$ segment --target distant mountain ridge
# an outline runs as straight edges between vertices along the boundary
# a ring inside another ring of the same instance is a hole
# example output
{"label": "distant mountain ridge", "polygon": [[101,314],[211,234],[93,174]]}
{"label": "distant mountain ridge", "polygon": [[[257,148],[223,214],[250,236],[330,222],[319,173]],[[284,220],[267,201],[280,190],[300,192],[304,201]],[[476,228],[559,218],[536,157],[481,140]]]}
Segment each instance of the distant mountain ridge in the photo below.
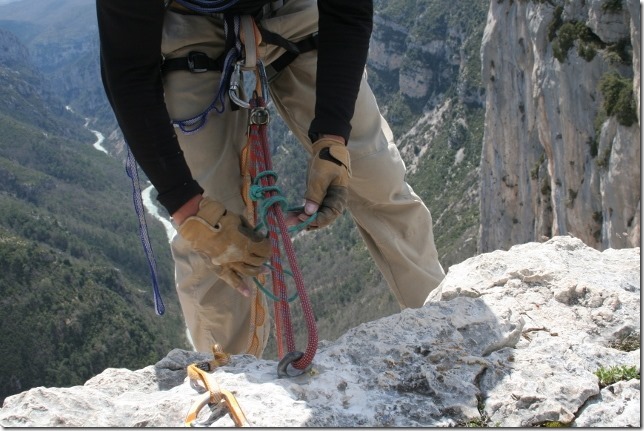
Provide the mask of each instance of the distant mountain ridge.
{"label": "distant mountain ridge", "polygon": [[28,3],[23,0],[0,6],[0,27],[8,30],[17,35],[28,51],[33,64],[46,78],[45,88],[50,88],[68,105],[72,106],[76,112],[81,112],[104,129],[113,129],[116,123],[106,98],[100,79],[98,37],[96,18],[95,2],[84,0],[65,0],[61,2],[50,0],[40,0],[36,3]]}

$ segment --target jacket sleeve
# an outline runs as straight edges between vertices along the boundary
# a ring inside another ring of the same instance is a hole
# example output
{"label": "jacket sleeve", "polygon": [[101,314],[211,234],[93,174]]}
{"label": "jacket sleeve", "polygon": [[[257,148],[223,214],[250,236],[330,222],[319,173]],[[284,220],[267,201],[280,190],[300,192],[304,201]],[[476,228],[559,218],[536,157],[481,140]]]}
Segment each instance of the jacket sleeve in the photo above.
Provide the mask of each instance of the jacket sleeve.
{"label": "jacket sleeve", "polygon": [[319,18],[319,32],[315,116],[309,130],[309,136],[313,142],[319,133],[335,134],[342,136],[348,141],[351,130],[350,122],[353,116],[358,92],[366,63],[373,24],[373,0],[318,0]]}
{"label": "jacket sleeve", "polygon": [[96,0],[101,56],[101,74],[106,93],[126,141],[139,165],[157,190],[159,202],[172,214],[188,200],[204,191],[192,177],[180,147],[165,105],[160,71],[161,51],[161,39],[164,11],[163,2],[158,0]]}

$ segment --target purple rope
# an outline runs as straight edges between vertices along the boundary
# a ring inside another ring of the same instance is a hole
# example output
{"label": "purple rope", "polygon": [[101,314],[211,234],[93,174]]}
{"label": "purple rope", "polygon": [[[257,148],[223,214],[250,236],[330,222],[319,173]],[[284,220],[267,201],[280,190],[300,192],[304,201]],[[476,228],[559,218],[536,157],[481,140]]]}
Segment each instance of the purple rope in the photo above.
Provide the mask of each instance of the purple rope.
{"label": "purple rope", "polygon": [[156,261],[149,238],[141,192],[140,182],[138,174],[138,167],[134,158],[127,144],[127,156],[125,164],[126,173],[131,180],[133,201],[139,224],[139,236],[145,252],[149,267],[153,286],[153,291],[156,314],[160,316],[164,314],[165,308],[160,294],[158,282]]}

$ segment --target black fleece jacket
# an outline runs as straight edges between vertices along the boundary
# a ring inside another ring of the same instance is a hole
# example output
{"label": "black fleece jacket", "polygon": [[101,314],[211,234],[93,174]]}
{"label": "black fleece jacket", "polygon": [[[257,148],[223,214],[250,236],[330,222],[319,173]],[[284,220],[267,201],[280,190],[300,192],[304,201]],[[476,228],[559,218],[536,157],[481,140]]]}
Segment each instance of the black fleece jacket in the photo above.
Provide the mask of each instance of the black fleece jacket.
{"label": "black fleece jacket", "polygon": [[[164,102],[162,81],[160,72],[162,24],[165,11],[162,0],[96,0],[101,52],[101,71],[104,87],[122,132],[136,160],[159,193],[158,200],[172,214],[191,198],[204,191],[191,175],[179,145]],[[310,126],[309,134],[313,136],[320,133],[340,135],[348,141],[358,91],[367,56],[372,27],[373,7],[371,0],[319,0],[319,37],[315,113],[315,117]],[[262,5],[267,0],[245,0],[239,3]]]}

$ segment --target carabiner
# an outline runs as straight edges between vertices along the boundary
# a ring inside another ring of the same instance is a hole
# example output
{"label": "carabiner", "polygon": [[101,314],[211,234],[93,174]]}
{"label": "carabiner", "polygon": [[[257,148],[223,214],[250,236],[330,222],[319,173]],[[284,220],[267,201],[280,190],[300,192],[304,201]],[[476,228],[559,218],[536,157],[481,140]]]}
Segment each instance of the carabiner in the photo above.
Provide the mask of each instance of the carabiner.
{"label": "carabiner", "polygon": [[286,354],[279,362],[277,368],[278,378],[287,377],[296,377],[303,374],[307,372],[312,368],[312,364],[310,364],[303,370],[298,370],[301,371],[297,374],[292,375],[287,372],[288,365],[300,359],[304,356],[304,353],[299,351],[293,351]]}
{"label": "carabiner", "polygon": [[233,72],[231,73],[229,91],[229,96],[232,101],[239,106],[246,109],[250,109],[250,104],[240,98],[239,93],[241,78],[241,62],[236,62],[234,66]]}

